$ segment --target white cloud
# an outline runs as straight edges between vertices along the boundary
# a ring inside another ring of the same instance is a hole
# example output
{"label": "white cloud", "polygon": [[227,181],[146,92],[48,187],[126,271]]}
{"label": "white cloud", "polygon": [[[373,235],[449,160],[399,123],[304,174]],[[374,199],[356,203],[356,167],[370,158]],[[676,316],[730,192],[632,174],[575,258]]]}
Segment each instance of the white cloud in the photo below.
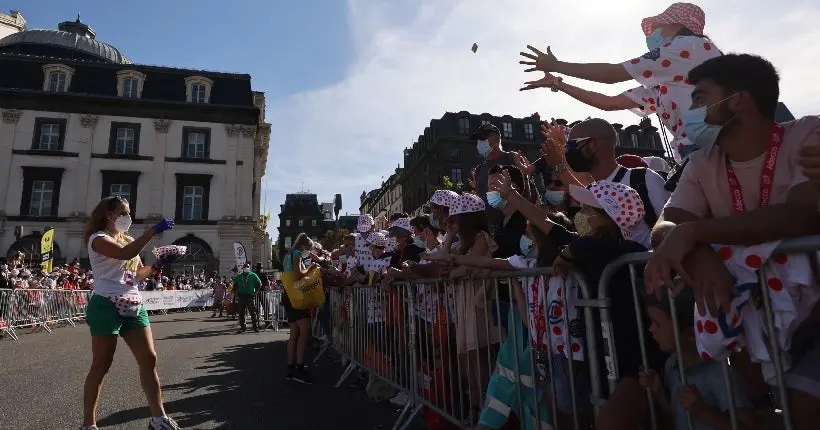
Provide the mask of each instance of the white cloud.
{"label": "white cloud", "polygon": [[[640,28],[640,18],[660,13],[667,4],[649,0],[607,1],[580,1],[560,4],[543,0],[429,0],[386,2],[379,0],[350,0],[348,17],[357,55],[343,80],[332,86],[302,93],[274,102],[268,112],[273,129],[267,174],[268,204],[276,212],[286,193],[298,191],[302,182],[322,200],[331,201],[334,193],[343,193],[344,212],[357,213],[360,192],[376,188],[403,160],[402,149],[411,144],[430,121],[448,111],[488,112],[497,115],[525,116],[537,111],[544,117],[558,116],[570,119],[593,115],[628,124],[638,122],[635,116],[627,112],[604,113],[549,91],[519,92],[522,83],[532,77],[518,63],[519,53],[528,43],[540,47],[552,46],[559,59],[580,62],[619,62],[643,53],[645,43]],[[781,72],[781,96],[796,116],[814,113],[820,89],[814,78],[816,64],[820,64],[820,51],[812,47],[820,40],[820,5],[810,0],[775,2],[756,0],[700,1],[707,14],[707,33],[723,51],[756,53],[772,61]],[[603,85],[580,82],[583,87],[615,95],[630,85]],[[480,45],[476,55],[469,50],[474,41]]]}

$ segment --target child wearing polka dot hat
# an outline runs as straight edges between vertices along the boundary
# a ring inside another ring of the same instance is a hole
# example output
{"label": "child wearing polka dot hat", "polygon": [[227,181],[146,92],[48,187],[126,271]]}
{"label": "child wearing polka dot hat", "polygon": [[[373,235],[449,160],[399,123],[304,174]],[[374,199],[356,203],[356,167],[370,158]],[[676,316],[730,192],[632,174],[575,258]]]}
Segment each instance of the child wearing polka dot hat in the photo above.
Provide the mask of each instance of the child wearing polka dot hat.
{"label": "child wearing polka dot hat", "polygon": [[[693,312],[694,298],[691,289],[686,288],[670,301],[669,292],[665,289],[660,299],[653,294],[645,296],[646,309],[651,322],[649,330],[655,342],[662,351],[669,354],[661,373],[655,369],[642,370],[639,375],[639,384],[652,392],[653,398],[661,415],[660,422],[669,422],[661,417],[669,413],[668,419],[675,423],[673,429],[687,430],[687,412],[692,416],[693,429],[730,427],[729,404],[723,377],[722,363],[709,359],[703,360],[699,355],[696,340],[696,331],[717,330],[717,325],[713,328],[698,323],[696,328]],[[756,417],[741,376],[729,367],[733,400],[739,422],[753,429]],[[674,303],[681,347],[680,353],[676,354],[675,339],[671,303]],[[683,385],[680,378],[681,371],[685,374],[687,385]]]}
{"label": "child wearing polka dot hat", "polygon": [[[650,228],[642,221],[645,214],[643,201],[636,190],[623,183],[607,181],[600,181],[592,183],[588,189],[572,184],[569,189],[570,194],[574,199],[583,205],[583,209],[576,217],[576,227],[582,236],[592,233],[606,231],[613,221],[623,239],[635,241],[648,248],[650,236]],[[600,216],[606,216],[608,220]]]}

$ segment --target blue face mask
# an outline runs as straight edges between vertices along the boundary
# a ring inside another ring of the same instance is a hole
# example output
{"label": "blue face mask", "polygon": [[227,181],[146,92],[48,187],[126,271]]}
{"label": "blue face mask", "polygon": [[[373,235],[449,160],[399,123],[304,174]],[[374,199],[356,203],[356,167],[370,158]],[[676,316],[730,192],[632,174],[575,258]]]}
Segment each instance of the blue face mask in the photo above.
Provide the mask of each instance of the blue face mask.
{"label": "blue face mask", "polygon": [[534,245],[532,240],[526,236],[522,235],[520,241],[520,248],[521,252],[525,257],[530,258],[535,258],[537,255],[537,249]]}
{"label": "blue face mask", "polygon": [[424,240],[419,236],[415,236],[414,239],[414,244],[419,247],[423,249],[426,249],[426,244]]}
{"label": "blue face mask", "polygon": [[705,119],[709,108],[717,105],[725,101],[734,96],[733,94],[714,104],[692,109],[683,115],[683,128],[688,138],[696,147],[707,151],[714,146],[721,131],[724,127],[733,117],[731,117],[720,125],[708,124]]}
{"label": "blue face mask", "polygon": [[565,192],[558,190],[545,190],[545,198],[547,202],[551,205],[555,206],[559,206],[563,204],[565,200]]}
{"label": "blue face mask", "polygon": [[662,29],[659,28],[653,31],[650,35],[646,37],[647,48],[651,51],[661,47],[667,40],[662,34]]}
{"label": "blue face mask", "polygon": [[431,217],[430,219],[430,223],[432,227],[436,229],[440,229],[439,222],[435,217]]}
{"label": "blue face mask", "polygon": [[506,205],[507,202],[500,195],[499,191],[489,191],[486,195],[488,204],[492,207],[498,209],[503,209]]}
{"label": "blue face mask", "polygon": [[477,150],[479,154],[483,157],[487,157],[490,151],[490,145],[488,140],[479,140],[477,143]]}

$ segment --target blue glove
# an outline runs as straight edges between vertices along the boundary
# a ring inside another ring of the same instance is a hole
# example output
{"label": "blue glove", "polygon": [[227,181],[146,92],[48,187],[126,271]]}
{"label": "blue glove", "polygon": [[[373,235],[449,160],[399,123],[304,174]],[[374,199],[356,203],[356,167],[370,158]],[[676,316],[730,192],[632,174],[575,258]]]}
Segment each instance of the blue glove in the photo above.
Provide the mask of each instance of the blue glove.
{"label": "blue glove", "polygon": [[160,258],[156,260],[154,264],[152,266],[156,269],[161,269],[166,265],[171,263],[175,261],[178,257],[177,255],[167,255],[165,256]]}
{"label": "blue glove", "polygon": [[153,226],[153,228],[156,232],[157,233],[161,233],[167,230],[168,230],[172,229],[175,225],[173,218],[165,218]]}

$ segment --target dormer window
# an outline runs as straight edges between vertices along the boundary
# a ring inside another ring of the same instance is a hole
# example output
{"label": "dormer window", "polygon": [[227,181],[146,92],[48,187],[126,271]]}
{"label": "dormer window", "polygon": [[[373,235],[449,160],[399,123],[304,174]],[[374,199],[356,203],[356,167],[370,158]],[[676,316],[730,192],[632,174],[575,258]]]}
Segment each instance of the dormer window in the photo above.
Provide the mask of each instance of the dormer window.
{"label": "dormer window", "polygon": [[130,98],[141,98],[143,88],[146,77],[146,75],[140,72],[132,70],[117,71],[118,84],[117,88],[119,97]]}
{"label": "dormer window", "polygon": [[187,100],[188,102],[197,103],[210,103],[210,98],[213,81],[205,77],[199,76],[193,76],[185,79],[186,86]]}
{"label": "dormer window", "polygon": [[60,64],[48,64],[43,67],[44,76],[43,91],[56,92],[67,92],[70,87],[71,79],[74,72],[73,68]]}

